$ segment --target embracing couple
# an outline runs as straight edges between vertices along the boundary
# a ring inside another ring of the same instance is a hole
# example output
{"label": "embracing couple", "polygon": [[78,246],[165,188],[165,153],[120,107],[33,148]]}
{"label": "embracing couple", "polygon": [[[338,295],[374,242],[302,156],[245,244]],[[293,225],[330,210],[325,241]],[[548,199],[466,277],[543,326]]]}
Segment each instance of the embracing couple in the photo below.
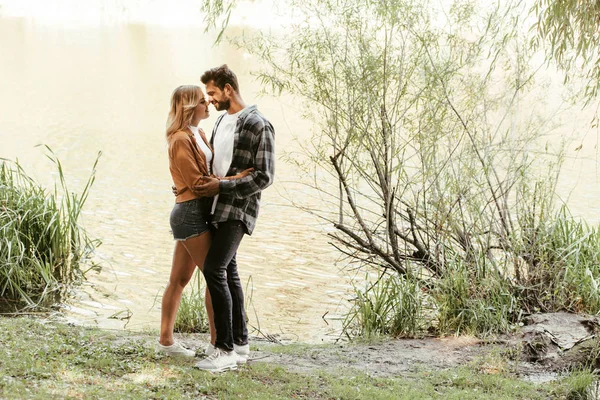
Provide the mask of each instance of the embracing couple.
{"label": "embracing couple", "polygon": [[[237,364],[245,363],[249,353],[248,336],[243,292],[237,268],[236,253],[244,234],[251,234],[256,223],[262,191],[274,181],[274,129],[270,122],[253,106],[246,106],[241,96],[236,75],[225,65],[205,71],[201,78],[206,90],[207,99],[199,86],[180,86],[173,91],[166,132],[170,169],[177,201],[170,215],[170,225],[176,242],[169,281],[163,296],[161,314],[161,328],[158,350],[166,354],[194,357],[195,353],[185,348],[173,338],[174,324],[183,289],[191,279],[196,266],[202,271],[207,285],[205,296],[210,329],[211,342],[205,350],[207,357],[196,364],[196,368],[215,372],[236,369]],[[201,120],[209,117],[209,104],[214,105],[217,111],[227,111],[216,120],[210,141],[198,126]]]}

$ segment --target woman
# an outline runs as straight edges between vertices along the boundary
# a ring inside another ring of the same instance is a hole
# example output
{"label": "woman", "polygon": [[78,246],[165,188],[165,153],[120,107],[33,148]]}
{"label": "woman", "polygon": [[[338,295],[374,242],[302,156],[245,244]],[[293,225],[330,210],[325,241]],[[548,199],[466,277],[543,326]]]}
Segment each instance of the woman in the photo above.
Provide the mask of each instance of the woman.
{"label": "woman", "polygon": [[[210,224],[209,220],[212,198],[200,197],[193,192],[192,188],[201,183],[201,177],[210,175],[210,167],[213,154],[204,132],[197,127],[201,120],[208,118],[209,114],[207,102],[202,91],[198,86],[187,85],[176,88],[172,94],[170,111],[168,117],[166,135],[168,144],[169,166],[173,182],[176,188],[176,203],[170,215],[170,225],[176,242],[169,280],[162,299],[160,336],[158,350],[168,355],[177,355],[194,357],[195,352],[185,348],[179,343],[174,341],[173,332],[176,315],[184,288],[190,280],[196,267],[202,269],[206,255],[211,244]],[[205,300],[212,344],[216,338],[212,306],[208,290],[205,291]],[[252,170],[247,170],[235,176],[220,179],[235,179],[246,175]]]}

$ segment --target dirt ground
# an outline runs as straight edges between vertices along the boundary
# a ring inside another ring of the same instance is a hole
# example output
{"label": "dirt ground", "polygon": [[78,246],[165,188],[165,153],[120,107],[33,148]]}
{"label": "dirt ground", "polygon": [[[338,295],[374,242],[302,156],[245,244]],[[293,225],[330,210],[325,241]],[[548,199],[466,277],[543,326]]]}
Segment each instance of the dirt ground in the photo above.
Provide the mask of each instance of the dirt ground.
{"label": "dirt ground", "polygon": [[[325,372],[351,374],[354,370],[375,377],[393,377],[424,370],[429,371],[441,370],[475,363],[483,372],[492,373],[497,370],[509,371],[522,379],[542,383],[558,378],[560,374],[571,368],[589,360],[590,349],[600,349],[597,332],[600,332],[600,317],[561,313],[532,315],[519,332],[493,339],[481,339],[467,336],[457,337],[410,339],[386,339],[371,343],[349,342],[327,345],[280,344],[263,338],[251,337],[251,352],[248,363],[268,362],[279,365],[292,372],[307,373]],[[186,346],[202,354],[207,342],[207,336],[202,334],[191,334],[178,337]]]}
{"label": "dirt ground", "polygon": [[256,351],[253,355],[253,361],[259,362],[267,360],[286,366],[289,370],[299,372],[308,372],[312,370],[324,370],[330,372],[347,371],[351,369],[363,372],[375,377],[385,377],[396,376],[422,368],[433,370],[443,369],[463,365],[493,350],[481,344],[480,340],[470,337],[453,337],[444,339],[436,338],[414,339],[393,339],[373,344],[344,344],[315,348],[299,354],[284,354],[270,353],[269,348],[277,345],[262,346],[262,351]]}
{"label": "dirt ground", "polygon": [[[508,368],[522,378],[538,382],[544,382],[555,378],[559,375],[544,365],[519,360],[518,353],[519,345],[508,340],[494,341],[481,340],[473,337],[447,337],[449,338],[389,339],[372,344],[349,343],[321,346],[308,346],[291,344],[293,350],[281,349],[285,344],[274,343],[258,338],[251,338],[251,352],[248,362],[253,363],[267,362],[279,365],[291,372],[306,373],[316,373],[323,371],[336,374],[343,373],[361,372],[373,377],[390,377],[403,375],[421,370],[434,371],[465,365],[474,362],[493,373],[495,369]],[[202,350],[206,345],[206,339],[201,334],[179,338],[189,348]]]}
{"label": "dirt ground", "polygon": [[306,351],[291,355],[270,352],[269,346],[263,346],[253,354],[253,362],[268,360],[285,366],[291,371],[306,372],[313,370],[325,370],[331,372],[353,369],[375,376],[386,377],[399,375],[419,369],[438,370],[474,363],[485,372],[492,373],[496,370],[508,370],[523,379],[540,383],[556,379],[560,374],[572,369],[589,368],[600,368],[600,317],[560,312],[532,315],[524,319],[524,326],[512,335],[505,335],[496,339],[480,339],[472,337],[456,337],[413,339],[392,339],[372,344],[347,343],[328,347],[310,348]]}

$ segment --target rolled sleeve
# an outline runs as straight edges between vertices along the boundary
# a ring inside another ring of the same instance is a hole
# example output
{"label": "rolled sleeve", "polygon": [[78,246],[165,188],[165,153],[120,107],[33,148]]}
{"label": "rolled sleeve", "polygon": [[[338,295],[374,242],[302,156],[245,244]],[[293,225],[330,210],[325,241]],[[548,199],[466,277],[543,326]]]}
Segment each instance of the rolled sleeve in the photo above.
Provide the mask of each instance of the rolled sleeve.
{"label": "rolled sleeve", "polygon": [[235,186],[235,181],[233,180],[220,180],[219,183],[219,193],[226,194],[231,194]]}

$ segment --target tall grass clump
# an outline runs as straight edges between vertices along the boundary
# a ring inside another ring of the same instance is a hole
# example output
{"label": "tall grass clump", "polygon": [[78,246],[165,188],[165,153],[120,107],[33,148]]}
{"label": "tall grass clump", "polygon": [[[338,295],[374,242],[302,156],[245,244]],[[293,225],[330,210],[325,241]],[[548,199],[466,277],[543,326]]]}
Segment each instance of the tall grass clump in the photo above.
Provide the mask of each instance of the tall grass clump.
{"label": "tall grass clump", "polygon": [[205,333],[209,331],[208,322],[208,318],[205,306],[205,287],[202,273],[197,270],[193,282],[189,291],[187,289],[182,295],[179,310],[176,317],[174,328],[174,332],[199,333]]}
{"label": "tall grass clump", "polygon": [[351,311],[347,314],[343,322],[344,330],[349,337],[359,336],[366,338],[371,338],[384,335],[390,335],[398,337],[411,337],[420,334],[426,326],[424,310],[424,301],[420,285],[418,281],[392,274],[385,274],[372,284],[365,278],[367,287],[363,289],[355,285],[354,290],[355,297]]}
{"label": "tall grass clump", "polygon": [[498,332],[509,332],[519,316],[520,305],[509,283],[501,277],[493,274],[483,277],[468,273],[469,269],[460,264],[437,283],[431,294],[431,301],[435,306],[435,325],[437,333],[446,334],[474,334],[485,335]]}
{"label": "tall grass clump", "polygon": [[95,178],[95,171],[100,155],[96,158],[91,174],[82,192],[78,194],[69,191],[65,179],[61,163],[49,147],[46,155],[58,170],[59,186],[55,185],[54,191],[48,191],[27,174],[18,162],[3,159],[0,165],[0,299],[15,307],[39,305],[49,299],[49,295],[59,293],[70,284],[84,277],[86,271],[82,268],[82,264],[99,244],[99,240],[91,240],[79,223],[80,215]]}
{"label": "tall grass clump", "polygon": [[556,310],[596,314],[600,313],[600,229],[596,226],[591,226],[585,222],[574,218],[569,212],[567,207],[563,206],[550,218],[544,219],[528,226],[528,235],[519,242],[520,246],[517,253],[521,254],[520,272],[523,289],[520,295],[528,312],[550,312]]}

